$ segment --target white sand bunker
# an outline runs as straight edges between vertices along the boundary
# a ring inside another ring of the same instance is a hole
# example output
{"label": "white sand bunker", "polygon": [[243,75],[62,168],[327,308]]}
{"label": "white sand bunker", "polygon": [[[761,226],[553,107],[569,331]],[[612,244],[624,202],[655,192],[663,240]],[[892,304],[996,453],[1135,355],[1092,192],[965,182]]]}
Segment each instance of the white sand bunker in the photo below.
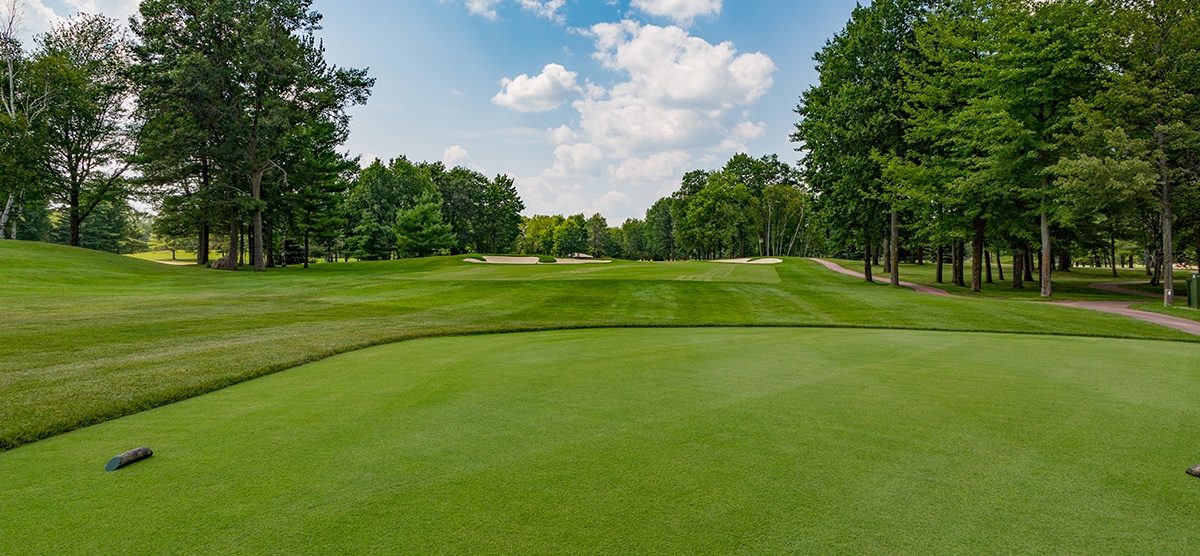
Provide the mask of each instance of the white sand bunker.
{"label": "white sand bunker", "polygon": [[712,262],[743,264],[775,264],[782,263],[784,260],[777,258],[759,258],[755,259],[747,258],[740,258],[736,259],[727,259],[715,260]]}
{"label": "white sand bunker", "polygon": [[584,259],[555,258],[555,263],[541,263],[539,257],[533,256],[526,257],[504,256],[484,256],[482,260],[475,258],[465,258],[464,262],[476,263],[520,265],[547,264],[573,264],[596,263],[610,263],[612,260]]}

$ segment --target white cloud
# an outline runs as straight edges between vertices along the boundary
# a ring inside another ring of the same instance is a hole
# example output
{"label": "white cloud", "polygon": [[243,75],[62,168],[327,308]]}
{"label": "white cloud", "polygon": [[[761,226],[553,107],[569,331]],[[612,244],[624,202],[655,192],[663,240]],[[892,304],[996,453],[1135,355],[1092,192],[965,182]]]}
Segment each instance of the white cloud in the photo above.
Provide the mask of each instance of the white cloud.
{"label": "white cloud", "polygon": [[558,145],[555,149],[556,160],[553,166],[543,174],[549,177],[598,176],[600,169],[600,164],[603,158],[603,152],[595,146],[587,143],[581,143],[572,145]]}
{"label": "white cloud", "polygon": [[671,182],[679,178],[687,164],[692,157],[683,151],[676,150],[656,154],[641,158],[632,157],[624,159],[619,166],[609,165],[609,170],[613,181],[638,185]]}
{"label": "white cloud", "polygon": [[514,79],[505,78],[501,81],[502,91],[492,98],[493,103],[523,112],[543,112],[557,108],[563,104],[574,94],[581,94],[582,90],[576,82],[577,73],[568,71],[562,65],[551,63],[544,67],[542,73],[532,78],[525,74],[520,75]]}
{"label": "white cloud", "polygon": [[61,16],[53,9],[45,5],[42,0],[18,0],[18,4],[25,4],[22,11],[23,19],[19,37],[29,48],[33,36],[53,30],[54,25],[79,12],[91,14],[101,14],[116,20],[122,26],[126,25],[130,16],[137,13],[139,0],[63,0],[69,11]]}
{"label": "white cloud", "polygon": [[548,129],[545,133],[546,139],[556,145],[559,145],[578,138],[578,134],[565,124],[557,128]]}
{"label": "white cloud", "polygon": [[442,159],[443,164],[448,168],[453,168],[459,166],[469,166],[469,154],[467,150],[458,145],[453,145],[445,149]]}
{"label": "white cloud", "polygon": [[666,17],[685,27],[689,26],[696,16],[719,15],[722,5],[722,0],[633,0],[630,6],[651,15]]}
{"label": "white cloud", "polygon": [[749,130],[731,109],[756,103],[773,85],[772,74],[777,68],[769,57],[761,53],[738,54],[731,41],[714,45],[675,26],[662,27],[640,24],[627,20],[617,23],[604,23],[593,26],[590,31],[596,42],[595,58],[607,68],[627,74],[630,80],[613,85],[607,92],[607,100],[596,94],[572,103],[581,115],[580,127],[593,143],[620,157],[655,151],[695,148],[719,148],[733,134],[745,139]]}
{"label": "white cloud", "polygon": [[[533,12],[536,16],[541,17],[557,22],[565,21],[563,15],[558,12],[565,5],[565,0],[517,0],[517,4],[521,6],[523,10]],[[500,4],[502,0],[463,0],[470,14],[479,15],[492,20],[498,20],[499,16],[495,9],[496,5]]]}
{"label": "white cloud", "polygon": [[611,227],[619,226],[624,220],[613,215],[627,215],[635,213],[634,203],[630,196],[622,192],[616,191],[610,191],[592,200],[590,204],[590,210],[584,211],[588,216],[597,212],[606,216],[607,223]]}
{"label": "white cloud", "polygon": [[566,19],[557,11],[565,5],[565,0],[545,0],[541,1],[535,0],[518,0],[524,10],[534,12],[538,17],[542,17],[553,21],[562,22]]}

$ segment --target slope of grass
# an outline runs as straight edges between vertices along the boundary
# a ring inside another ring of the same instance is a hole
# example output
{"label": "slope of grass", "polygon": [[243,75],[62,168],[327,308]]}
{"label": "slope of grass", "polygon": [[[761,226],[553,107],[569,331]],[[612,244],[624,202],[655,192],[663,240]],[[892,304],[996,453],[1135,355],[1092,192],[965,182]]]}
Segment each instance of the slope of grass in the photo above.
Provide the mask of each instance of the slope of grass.
{"label": "slope of grass", "polygon": [[[345,354],[186,401],[0,453],[0,554],[783,554],[1196,554],[1200,547],[1193,520],[1200,511],[1200,481],[1182,472],[1200,459],[1194,433],[1200,426],[1200,351],[1192,344],[1102,339],[880,330],[706,328],[657,330],[584,330],[418,340]],[[141,444],[154,448],[154,457],[110,474],[102,470],[110,456]]]}
{"label": "slope of grass", "polygon": [[[993,284],[983,283],[981,293],[970,292],[971,269],[969,260],[964,270],[967,287],[956,286],[951,283],[952,269],[950,263],[944,266],[943,283],[936,283],[936,263],[928,263],[921,265],[902,263],[900,269],[900,280],[936,287],[956,295],[1005,299],[1042,300],[1036,273],[1034,282],[1025,282],[1023,289],[1012,289],[1011,265],[1004,265],[1005,280],[1001,282],[993,262]],[[1142,269],[1118,269],[1118,278],[1111,277],[1111,269],[1085,268],[1073,268],[1071,272],[1053,272],[1053,300],[1116,300],[1145,301],[1145,297],[1108,293],[1091,287],[1092,283],[1115,282],[1149,281]],[[864,264],[861,260],[830,259],[846,268],[861,272]],[[872,272],[875,277],[888,278],[881,265],[875,265]],[[1132,286],[1128,288],[1147,292],[1156,290],[1148,286]]]}
{"label": "slope of grass", "polygon": [[262,273],[214,271],[197,267],[179,267],[53,245],[5,241],[0,242],[0,285],[5,297],[0,346],[0,448],[8,448],[73,429],[176,401],[296,365],[367,346],[417,337],[567,328],[641,326],[800,326],[896,328],[1102,336],[1196,341],[1195,336],[1131,319],[1076,309],[982,299],[943,299],[871,284],[830,272],[810,261],[795,259],[769,267],[696,262],[663,264],[617,262],[596,272],[586,265],[499,266],[464,263],[459,256],[400,261],[320,264],[306,270],[294,266]]}

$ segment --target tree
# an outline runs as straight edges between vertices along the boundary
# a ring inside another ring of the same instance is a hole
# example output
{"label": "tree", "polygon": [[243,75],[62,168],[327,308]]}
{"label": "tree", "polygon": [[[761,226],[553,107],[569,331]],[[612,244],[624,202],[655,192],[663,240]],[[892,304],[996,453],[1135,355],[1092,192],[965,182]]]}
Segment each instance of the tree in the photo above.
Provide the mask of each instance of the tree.
{"label": "tree", "polygon": [[[229,193],[230,251],[237,249],[240,224],[239,208],[252,215],[252,261],[257,271],[265,267],[263,243],[264,175],[280,170],[294,134],[303,133],[304,127],[327,122],[344,131],[348,125],[347,106],[364,103],[374,82],[364,71],[327,65],[323,48],[315,39],[321,16],[310,8],[311,0],[148,0],[140,6],[141,19],[133,27],[141,39],[142,63],[156,65],[142,75],[167,76],[148,111],[157,114],[185,112],[204,129],[205,137],[212,141],[216,162]],[[249,200],[233,198],[248,192]],[[236,269],[232,261],[225,268]]]}
{"label": "tree", "polygon": [[1109,36],[1108,50],[1117,67],[1110,86],[1096,98],[1098,105],[1115,119],[1115,123],[1139,148],[1138,157],[1154,163],[1159,201],[1158,228],[1161,234],[1160,242],[1164,305],[1171,306],[1174,301],[1173,281],[1174,251],[1174,209],[1172,198],[1178,185],[1188,178],[1196,179],[1195,159],[1200,143],[1200,112],[1196,92],[1200,87],[1200,12],[1191,0],[1121,0],[1116,2],[1116,31]]}
{"label": "tree", "polygon": [[554,250],[557,255],[569,255],[585,251],[587,247],[588,235],[585,219],[581,213],[566,218],[555,230],[554,236],[555,240]]}
{"label": "tree", "polygon": [[132,165],[138,129],[129,112],[132,88],[127,76],[131,61],[130,40],[114,20],[105,17],[80,14],[58,25],[49,33],[38,38],[39,48],[35,55],[38,62],[46,65],[50,87],[54,92],[54,100],[43,114],[52,197],[67,209],[69,232],[67,244],[80,247],[80,226],[102,203],[121,204],[127,192],[125,174]]}
{"label": "tree", "polygon": [[8,0],[0,4],[0,64],[0,118],[0,150],[0,199],[6,199],[0,213],[0,239],[5,239],[7,230],[11,239],[16,239],[16,219],[12,217],[14,209],[22,199],[30,202],[41,199],[42,193],[40,185],[46,178],[43,161],[46,157],[43,138],[39,136],[41,115],[48,108],[51,98],[44,80],[37,77],[42,68],[28,60],[20,43],[16,36],[22,19],[21,6],[16,0]]}
{"label": "tree", "polygon": [[814,56],[821,82],[804,93],[796,110],[802,119],[791,138],[805,154],[802,161],[806,182],[819,193],[819,209],[845,241],[857,241],[864,246],[864,273],[868,281],[872,280],[871,256],[882,230],[886,225],[885,215],[898,209],[898,200],[885,189],[882,168],[887,156],[903,156],[906,114],[900,69],[904,59],[913,55],[911,40],[913,21],[922,15],[925,3],[918,0],[886,0],[855,8],[845,29]]}
{"label": "tree", "polygon": [[481,251],[486,247],[490,253],[507,252],[512,250],[520,233],[521,212],[525,207],[516,190],[513,180],[505,175],[499,175],[486,185],[479,204],[474,213],[470,227],[477,250]]}
{"label": "tree", "polygon": [[423,256],[450,249],[454,246],[454,236],[452,227],[443,221],[440,198],[435,191],[428,191],[418,199],[412,207],[398,211],[395,227],[396,245],[399,252]]}
{"label": "tree", "polygon": [[603,256],[607,252],[610,240],[607,223],[606,219],[598,212],[587,219],[585,223],[588,235],[588,248],[592,256],[597,257]]}

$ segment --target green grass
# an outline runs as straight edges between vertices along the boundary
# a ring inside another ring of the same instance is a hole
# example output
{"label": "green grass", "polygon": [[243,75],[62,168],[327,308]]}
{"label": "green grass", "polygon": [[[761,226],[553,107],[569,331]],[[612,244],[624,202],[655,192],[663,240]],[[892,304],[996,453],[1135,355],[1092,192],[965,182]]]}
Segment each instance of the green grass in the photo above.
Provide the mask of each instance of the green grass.
{"label": "green grass", "polygon": [[157,261],[190,262],[195,263],[196,259],[196,252],[175,251],[175,258],[172,258],[172,252],[168,250],[166,251],[152,251],[126,255],[125,256],[142,260]]}
{"label": "green grass", "polygon": [[[1011,265],[1004,265],[1005,280],[1000,282],[998,273],[993,265],[993,284],[983,283],[981,293],[970,292],[971,269],[969,260],[964,269],[965,280],[969,287],[956,286],[951,283],[952,269],[950,264],[944,264],[943,283],[936,283],[936,263],[927,263],[920,265],[905,263],[900,266],[900,280],[939,288],[956,295],[1005,299],[1042,300],[1036,273],[1034,282],[1025,282],[1024,289],[1012,289]],[[1118,269],[1118,278],[1111,277],[1111,269],[1085,268],[1073,268],[1071,272],[1053,272],[1053,300],[1117,300],[1144,301],[1149,298],[1129,295],[1114,294],[1092,288],[1090,284],[1104,282],[1117,282],[1148,281],[1143,269]],[[864,263],[860,260],[827,259],[853,271],[862,272]],[[1136,290],[1161,293],[1161,288],[1156,290],[1148,286],[1123,286]],[[882,265],[874,265],[873,276],[886,278]]]}
{"label": "green grass", "polygon": [[851,327],[1000,332],[1161,339],[1195,342],[1198,337],[1125,317],[1016,301],[940,298],[862,282],[827,270],[807,260],[791,259],[780,265],[735,265],[703,262],[512,266],[470,264],[455,256],[384,262],[336,263],[274,269],[266,273],[214,271],[197,267],[177,267],[56,245],[4,241],[0,243],[0,280],[5,296],[5,318],[0,327],[0,448],[9,448],[77,428],[181,400],[259,376],[367,346],[421,337],[571,328],[707,326],[782,326]]}
{"label": "green grass", "polygon": [[[0,453],[0,554],[563,554],[1196,554],[1200,546],[1193,519],[1200,511],[1200,481],[1182,472],[1200,459],[1195,440],[1200,424],[1200,349],[1185,343],[991,334],[883,330],[682,328],[654,330],[582,330],[419,340],[358,351]],[[108,457],[142,444],[154,448],[154,457],[110,474],[102,471]]]}

